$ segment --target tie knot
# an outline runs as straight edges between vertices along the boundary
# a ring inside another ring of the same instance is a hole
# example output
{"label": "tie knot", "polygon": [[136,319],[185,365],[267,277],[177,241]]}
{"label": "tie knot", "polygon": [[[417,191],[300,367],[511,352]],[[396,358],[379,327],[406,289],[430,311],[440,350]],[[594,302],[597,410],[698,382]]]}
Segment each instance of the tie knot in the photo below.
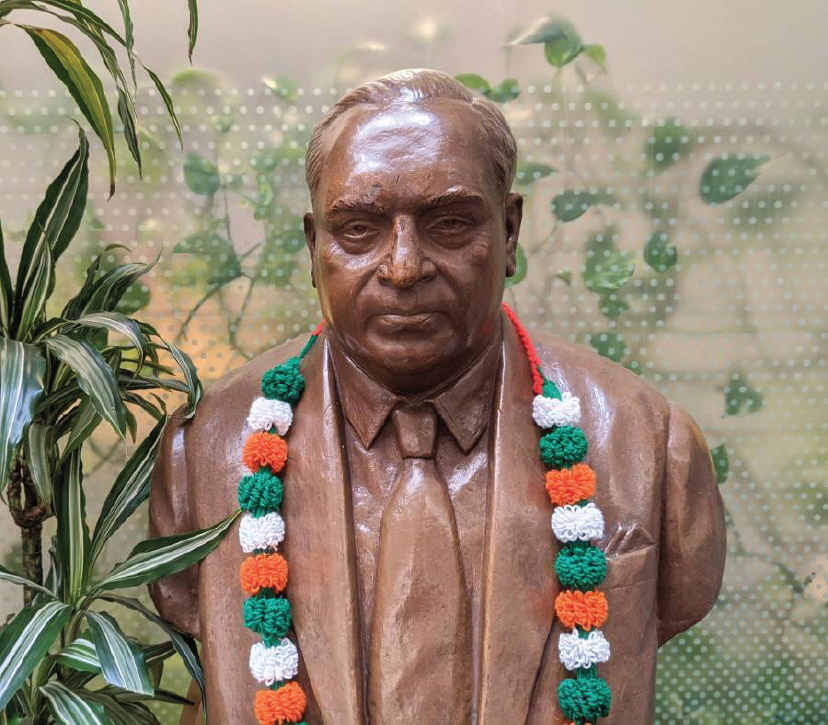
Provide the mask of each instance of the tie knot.
{"label": "tie knot", "polygon": [[436,413],[431,403],[416,404],[402,404],[392,411],[392,418],[400,451],[403,458],[432,458],[435,453],[435,446],[437,422]]}

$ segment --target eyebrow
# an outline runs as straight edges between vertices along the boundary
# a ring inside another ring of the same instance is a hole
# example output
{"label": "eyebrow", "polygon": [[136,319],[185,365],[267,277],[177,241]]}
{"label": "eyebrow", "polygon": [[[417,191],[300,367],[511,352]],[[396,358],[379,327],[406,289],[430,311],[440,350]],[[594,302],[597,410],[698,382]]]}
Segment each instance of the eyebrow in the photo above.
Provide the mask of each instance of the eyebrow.
{"label": "eyebrow", "polygon": [[[418,205],[418,211],[424,211],[461,203],[478,204],[485,204],[484,198],[479,194],[463,189],[455,189],[450,191],[429,196]],[[329,215],[346,211],[356,211],[379,215],[389,212],[389,207],[373,198],[355,197],[342,197],[331,203],[325,211]]]}

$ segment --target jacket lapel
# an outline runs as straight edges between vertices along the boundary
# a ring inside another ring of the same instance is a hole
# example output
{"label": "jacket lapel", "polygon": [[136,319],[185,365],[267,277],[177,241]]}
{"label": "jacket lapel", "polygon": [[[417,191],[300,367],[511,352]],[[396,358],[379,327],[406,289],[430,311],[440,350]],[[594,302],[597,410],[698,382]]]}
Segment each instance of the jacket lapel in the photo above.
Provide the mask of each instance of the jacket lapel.
{"label": "jacket lapel", "polygon": [[526,721],[536,677],[553,620],[553,603],[559,587],[553,571],[557,547],[551,529],[552,506],[544,487],[544,468],[539,456],[540,431],[532,420],[532,401],[534,396],[528,361],[513,328],[504,315],[503,357],[496,392],[491,458],[492,463],[487,533],[484,555],[483,609],[479,706],[479,720],[482,724]]}
{"label": "jacket lapel", "polygon": [[338,404],[327,336],[323,333],[315,346],[303,362],[303,372],[307,382],[305,392],[296,407],[293,426],[287,437],[289,453],[284,479],[285,491],[284,515],[286,523],[285,553],[289,566],[288,596],[291,602],[297,642],[309,683],[309,714],[312,699],[326,722],[334,715],[338,724],[349,725],[363,722],[363,686],[355,559],[349,477],[343,455],[344,445]]}

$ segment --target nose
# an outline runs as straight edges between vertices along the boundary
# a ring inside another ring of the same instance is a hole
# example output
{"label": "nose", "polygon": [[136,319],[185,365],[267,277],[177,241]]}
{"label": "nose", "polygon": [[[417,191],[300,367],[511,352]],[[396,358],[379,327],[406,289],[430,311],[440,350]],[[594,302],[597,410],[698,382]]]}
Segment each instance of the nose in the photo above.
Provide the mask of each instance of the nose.
{"label": "nose", "polygon": [[416,226],[410,218],[402,216],[394,220],[392,245],[390,251],[377,270],[378,279],[381,283],[403,289],[411,287],[422,281],[426,281],[434,277],[436,273],[436,268],[432,261],[424,256],[421,244],[416,230]]}

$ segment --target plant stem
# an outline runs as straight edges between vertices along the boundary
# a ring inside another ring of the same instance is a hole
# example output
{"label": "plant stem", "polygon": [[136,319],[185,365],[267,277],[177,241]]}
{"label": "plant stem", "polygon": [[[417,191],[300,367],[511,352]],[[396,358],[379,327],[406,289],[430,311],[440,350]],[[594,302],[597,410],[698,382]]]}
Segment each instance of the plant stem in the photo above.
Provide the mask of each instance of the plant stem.
{"label": "plant stem", "polygon": [[[42,547],[42,522],[48,515],[45,505],[40,500],[34,487],[28,467],[22,459],[18,457],[12,470],[8,490],[9,509],[15,523],[21,530],[22,554],[24,575],[33,582],[43,585]],[[24,587],[24,606],[30,604],[36,593],[31,587]]]}

